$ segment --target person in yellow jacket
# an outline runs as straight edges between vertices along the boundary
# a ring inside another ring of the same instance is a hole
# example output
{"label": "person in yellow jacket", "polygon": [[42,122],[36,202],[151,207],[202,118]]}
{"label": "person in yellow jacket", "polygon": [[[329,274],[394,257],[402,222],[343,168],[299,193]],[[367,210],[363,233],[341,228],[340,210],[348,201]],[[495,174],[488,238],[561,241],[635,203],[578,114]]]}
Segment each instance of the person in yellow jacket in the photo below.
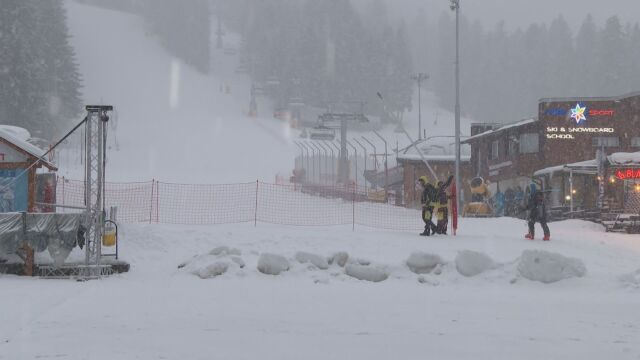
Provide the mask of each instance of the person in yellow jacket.
{"label": "person in yellow jacket", "polygon": [[436,233],[437,228],[432,220],[434,208],[437,204],[436,200],[437,193],[437,189],[433,185],[429,183],[427,176],[421,176],[418,180],[423,189],[421,197],[422,213],[422,218],[425,224],[424,232],[419,235],[424,236],[429,236]]}

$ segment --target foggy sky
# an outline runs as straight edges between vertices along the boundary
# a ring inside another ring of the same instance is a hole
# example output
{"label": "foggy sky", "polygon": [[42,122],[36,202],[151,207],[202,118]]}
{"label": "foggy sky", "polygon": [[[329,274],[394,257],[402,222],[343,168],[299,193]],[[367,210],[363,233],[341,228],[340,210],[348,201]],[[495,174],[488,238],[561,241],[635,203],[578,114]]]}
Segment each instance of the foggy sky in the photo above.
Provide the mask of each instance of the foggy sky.
{"label": "foggy sky", "polygon": [[[491,28],[498,22],[504,19],[507,29],[525,28],[532,22],[541,22],[548,23],[559,14],[563,16],[573,30],[577,30],[588,13],[593,16],[597,25],[602,26],[607,18],[613,15],[618,15],[623,23],[630,22],[640,22],[640,1],[636,0],[461,0],[461,10],[464,16],[472,20],[480,20],[486,28]],[[388,9],[411,20],[417,9],[424,8],[426,12],[430,14],[430,19],[436,19],[444,11],[449,11],[449,0],[386,0]]]}

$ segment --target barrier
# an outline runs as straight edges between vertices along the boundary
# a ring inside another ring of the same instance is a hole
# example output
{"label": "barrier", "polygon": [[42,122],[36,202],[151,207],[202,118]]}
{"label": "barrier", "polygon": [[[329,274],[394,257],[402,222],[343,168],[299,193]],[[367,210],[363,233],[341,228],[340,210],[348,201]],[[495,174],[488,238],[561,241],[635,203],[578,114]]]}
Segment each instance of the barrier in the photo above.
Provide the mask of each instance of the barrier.
{"label": "barrier", "polygon": [[[376,228],[398,230],[419,230],[424,226],[419,211],[376,201],[375,191],[355,186],[328,186],[297,184],[276,184],[260,182],[229,184],[187,184],[167,183],[154,180],[148,182],[120,183],[108,182],[105,187],[105,208],[118,207],[118,221],[122,223],[155,223],[193,225],[205,225],[258,222],[283,225],[308,226],[358,225]],[[56,189],[58,202],[63,205],[84,206],[84,182],[60,178]]]}

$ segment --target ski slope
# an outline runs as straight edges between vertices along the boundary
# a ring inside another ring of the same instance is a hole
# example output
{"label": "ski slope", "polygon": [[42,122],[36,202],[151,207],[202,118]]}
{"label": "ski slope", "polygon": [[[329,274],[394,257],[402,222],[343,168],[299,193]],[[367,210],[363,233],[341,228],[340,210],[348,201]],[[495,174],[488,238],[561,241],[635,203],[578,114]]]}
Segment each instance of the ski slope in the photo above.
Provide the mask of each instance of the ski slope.
{"label": "ski slope", "polygon": [[[150,35],[141,19],[132,15],[102,9],[67,1],[68,22],[83,80],[84,102],[113,105],[117,111],[111,120],[117,122],[117,129],[109,134],[111,147],[108,154],[107,179],[113,181],[143,181],[153,178],[168,182],[209,183],[247,182],[256,180],[273,181],[277,173],[287,175],[291,172],[295,151],[288,128],[280,121],[269,118],[251,118],[247,116],[249,101],[249,80],[240,76],[222,77],[222,74],[233,73],[235,60],[214,49],[212,55],[212,75],[203,75],[169,55],[159,44],[159,39]],[[61,174],[79,178],[81,166],[76,155],[79,149],[77,145],[60,155]],[[230,84],[231,93],[221,92],[219,87],[224,84]],[[265,104],[261,104],[265,114],[271,115]]]}

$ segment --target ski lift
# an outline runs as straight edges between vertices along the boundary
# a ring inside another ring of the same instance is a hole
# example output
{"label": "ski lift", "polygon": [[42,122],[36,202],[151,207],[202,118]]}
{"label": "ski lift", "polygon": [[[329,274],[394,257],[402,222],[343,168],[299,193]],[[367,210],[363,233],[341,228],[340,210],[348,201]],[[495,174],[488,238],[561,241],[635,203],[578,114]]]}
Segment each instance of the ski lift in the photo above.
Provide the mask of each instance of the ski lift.
{"label": "ski lift", "polygon": [[329,140],[331,141],[335,139],[335,130],[322,125],[320,125],[309,130],[309,139],[316,140]]}

